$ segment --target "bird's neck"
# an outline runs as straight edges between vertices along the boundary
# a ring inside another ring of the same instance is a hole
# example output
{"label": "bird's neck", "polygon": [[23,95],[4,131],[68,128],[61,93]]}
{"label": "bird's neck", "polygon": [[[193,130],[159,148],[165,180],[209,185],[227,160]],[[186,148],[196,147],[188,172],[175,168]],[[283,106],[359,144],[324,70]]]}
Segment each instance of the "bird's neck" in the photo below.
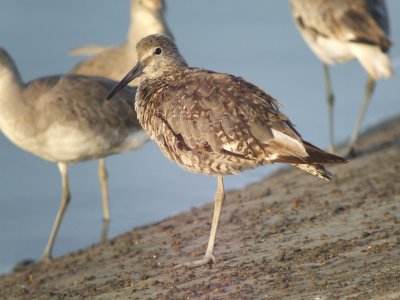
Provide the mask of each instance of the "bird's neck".
{"label": "bird's neck", "polygon": [[143,77],[146,78],[150,80],[156,80],[158,81],[163,78],[169,78],[177,76],[180,74],[184,73],[187,68],[187,65],[185,61],[176,61],[176,63],[172,64],[170,63],[166,65],[159,65],[153,66],[153,68],[149,70],[147,70],[146,74],[147,75]]}
{"label": "bird's neck", "polygon": [[150,11],[138,5],[135,9],[132,9],[131,18],[131,24],[128,35],[128,40],[131,44],[136,45],[136,43],[144,37],[153,34],[161,34],[170,35],[165,21],[161,10],[159,11]]}
{"label": "bird's neck", "polygon": [[3,111],[4,105],[9,102],[15,101],[20,98],[24,84],[23,85],[19,72],[14,65],[0,70],[0,87],[1,93],[0,102]]}
{"label": "bird's neck", "polygon": [[19,74],[16,69],[12,68],[10,69],[6,69],[0,70],[0,88],[1,92],[0,103],[0,130],[7,136],[11,139],[9,135],[18,125],[18,123],[21,123],[21,116],[25,116],[24,115],[26,108],[23,104],[23,90],[24,86],[22,82]]}

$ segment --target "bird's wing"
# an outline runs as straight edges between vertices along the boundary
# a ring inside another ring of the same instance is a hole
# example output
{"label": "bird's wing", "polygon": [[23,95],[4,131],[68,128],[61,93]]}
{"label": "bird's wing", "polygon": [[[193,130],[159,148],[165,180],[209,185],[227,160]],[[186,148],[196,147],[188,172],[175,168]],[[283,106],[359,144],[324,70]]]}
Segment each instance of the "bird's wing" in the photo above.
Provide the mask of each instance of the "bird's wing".
{"label": "bird's wing", "polygon": [[97,54],[79,63],[73,68],[68,72],[71,74],[75,74],[91,76],[98,76],[108,78],[117,81],[121,80],[125,74],[129,71],[130,67],[136,63],[135,48],[130,45],[126,43],[119,46],[108,49]]}
{"label": "bird's wing", "polygon": [[216,153],[228,153],[248,159],[257,160],[273,160],[280,156],[288,156],[303,157],[307,155],[300,136],[295,130],[285,115],[278,110],[278,102],[255,86],[238,77],[199,69],[190,70],[189,75],[174,80],[175,84],[171,84],[164,90],[158,113],[167,125],[182,142],[187,147],[193,150],[206,151]]}
{"label": "bird's wing", "polygon": [[36,101],[35,107],[42,112],[48,114],[47,118],[42,118],[49,120],[47,126],[54,124],[73,126],[73,124],[86,124],[92,128],[98,128],[98,130],[102,130],[118,128],[128,128],[136,127],[140,128],[134,108],[134,103],[135,89],[129,88],[125,88],[117,97],[114,101],[107,101],[106,97],[110,90],[115,86],[115,82],[103,78],[89,77],[77,75],[67,75],[42,78],[31,82],[27,86],[27,94],[33,96],[28,101]]}
{"label": "bird's wing", "polygon": [[373,17],[380,27],[385,33],[387,35],[389,35],[389,19],[386,6],[385,0],[367,0],[367,7]]}
{"label": "bird's wing", "polygon": [[[385,50],[390,47],[391,43],[387,37],[383,28],[381,28],[379,22],[375,19],[373,14],[366,5],[349,6],[348,9],[343,10],[337,17],[337,21],[341,25],[339,29],[340,34],[346,37],[349,41],[366,44],[376,45]],[[375,10],[375,15],[378,15],[378,10]]]}
{"label": "bird's wing", "polygon": [[316,36],[321,36],[328,38],[334,38],[341,41],[348,42],[354,42],[379,46],[381,49],[387,49],[391,44],[385,33],[385,27],[381,28],[380,25],[385,23],[381,19],[386,17],[383,3],[375,6],[371,2],[382,2],[380,1],[370,1],[368,4],[363,1],[301,1],[291,0],[292,14],[297,24],[302,30],[306,30]]}
{"label": "bird's wing", "polygon": [[76,48],[75,48],[69,51],[68,54],[70,56],[92,56],[105,51],[109,49],[110,47],[94,44],[91,44]]}

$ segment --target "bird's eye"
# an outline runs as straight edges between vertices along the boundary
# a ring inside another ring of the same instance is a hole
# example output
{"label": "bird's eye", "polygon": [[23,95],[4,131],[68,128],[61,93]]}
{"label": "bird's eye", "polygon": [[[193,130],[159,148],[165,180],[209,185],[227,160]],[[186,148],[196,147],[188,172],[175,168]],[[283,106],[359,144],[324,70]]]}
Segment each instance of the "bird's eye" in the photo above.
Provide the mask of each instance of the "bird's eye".
{"label": "bird's eye", "polygon": [[160,55],[162,53],[162,49],[158,47],[154,49],[154,54],[156,55]]}

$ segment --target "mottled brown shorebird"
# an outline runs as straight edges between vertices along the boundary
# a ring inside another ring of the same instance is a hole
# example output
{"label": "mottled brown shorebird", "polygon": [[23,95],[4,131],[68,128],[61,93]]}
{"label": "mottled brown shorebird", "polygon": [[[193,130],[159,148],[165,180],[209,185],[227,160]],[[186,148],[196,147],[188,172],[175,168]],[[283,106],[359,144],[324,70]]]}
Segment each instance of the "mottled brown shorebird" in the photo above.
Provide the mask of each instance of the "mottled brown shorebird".
{"label": "mottled brown shorebird", "polygon": [[[172,38],[172,36],[164,18],[165,8],[164,0],[131,0],[131,22],[126,42],[118,46],[109,48],[101,46],[91,45],[71,51],[73,55],[96,54],[75,66],[69,73],[92,76],[99,76],[115,80],[120,80],[130,69],[136,62],[136,45],[139,40],[148,35],[153,34],[163,34]],[[131,81],[130,86],[137,86],[137,84]]]}
{"label": "mottled brown shorebird", "polygon": [[340,157],[327,153],[303,140],[287,117],[279,111],[279,102],[242,78],[198,68],[190,68],[172,41],[161,35],[151,35],[141,40],[137,45],[138,63],[122,80],[110,94],[110,98],[137,76],[141,76],[141,82],[136,95],[135,106],[140,123],[154,141],[158,144],[165,155],[187,171],[217,176],[217,188],[213,220],[207,249],[204,258],[185,265],[195,267],[214,262],[213,252],[218,222],[224,197],[223,175],[236,174],[244,170],[275,162],[290,163],[307,172],[330,181],[331,175],[320,163],[342,163],[346,161]]}
{"label": "mottled brown shorebird", "polygon": [[148,135],[142,130],[137,118],[134,108],[133,98],[136,91],[132,88],[125,88],[113,104],[104,100],[108,92],[117,83],[107,79],[74,75],[56,76],[40,78],[24,84],[12,59],[6,51],[0,48],[0,129],[14,144],[27,151],[46,160],[57,163],[61,174],[62,184],[62,194],[60,206],[51,234],[43,255],[42,259],[47,260],[51,259],[53,246],[57,233],[70,199],[68,175],[68,164],[95,159],[99,159],[99,175],[102,188],[104,220],[106,226],[110,216],[108,204],[108,196],[104,194],[107,190],[104,156],[134,150],[142,146],[148,139]]}
{"label": "mottled brown shorebird", "polygon": [[368,73],[368,80],[366,85],[364,98],[359,115],[348,145],[348,154],[355,154],[355,147],[366,111],[375,87],[376,79],[390,77],[393,73],[387,52],[392,43],[388,38],[389,25],[387,12],[384,0],[332,0],[328,1],[322,0],[289,0],[294,20],[301,34],[308,45],[323,64],[328,107],[329,129],[329,150],[333,152],[334,146],[334,97],[329,72],[328,65],[345,62],[356,58]]}

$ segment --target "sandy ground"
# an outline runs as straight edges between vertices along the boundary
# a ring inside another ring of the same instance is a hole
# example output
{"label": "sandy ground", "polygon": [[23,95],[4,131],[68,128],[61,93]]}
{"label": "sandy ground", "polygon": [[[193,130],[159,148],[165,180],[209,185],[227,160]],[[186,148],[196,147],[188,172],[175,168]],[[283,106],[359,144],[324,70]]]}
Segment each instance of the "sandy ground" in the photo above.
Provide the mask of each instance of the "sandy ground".
{"label": "sandy ground", "polygon": [[400,299],[400,116],[368,131],[359,144],[363,154],[346,165],[334,166],[329,169],[338,176],[335,181],[328,183],[291,168],[280,172],[242,190],[228,192],[222,213],[215,252],[217,263],[211,267],[206,266],[198,269],[174,268],[177,264],[203,255],[208,238],[213,207],[211,203],[152,225],[135,229],[128,233],[85,250],[55,259],[52,263],[31,265],[18,272],[0,277],[0,299],[234,299],[336,299],[340,298],[359,299]]}

